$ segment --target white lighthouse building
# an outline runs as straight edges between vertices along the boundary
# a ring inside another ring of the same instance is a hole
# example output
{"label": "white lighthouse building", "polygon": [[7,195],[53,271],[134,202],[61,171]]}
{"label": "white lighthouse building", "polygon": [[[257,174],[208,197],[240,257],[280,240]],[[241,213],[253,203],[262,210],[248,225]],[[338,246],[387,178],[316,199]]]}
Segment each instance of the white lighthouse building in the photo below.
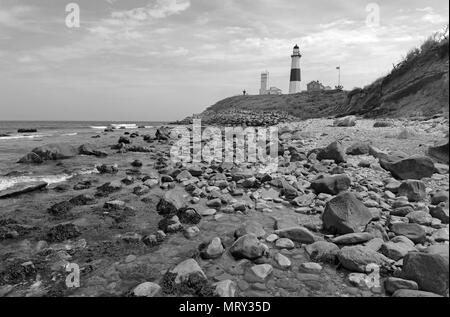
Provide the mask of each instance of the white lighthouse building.
{"label": "white lighthouse building", "polygon": [[289,94],[293,94],[298,93],[301,91],[301,77],[300,60],[302,56],[300,52],[299,47],[300,46],[296,45],[293,50],[292,58],[291,71],[290,79]]}
{"label": "white lighthouse building", "polygon": [[269,82],[269,74],[266,70],[266,72],[261,73],[261,82],[260,95],[264,95],[267,94]]}

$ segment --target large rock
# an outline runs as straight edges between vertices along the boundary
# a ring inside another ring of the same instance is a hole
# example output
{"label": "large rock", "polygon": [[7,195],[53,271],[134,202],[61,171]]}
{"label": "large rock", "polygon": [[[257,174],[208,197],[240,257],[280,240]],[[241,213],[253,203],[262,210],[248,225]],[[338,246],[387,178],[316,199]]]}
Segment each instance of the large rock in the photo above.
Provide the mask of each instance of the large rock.
{"label": "large rock", "polygon": [[398,236],[390,241],[383,244],[379,252],[392,260],[397,261],[403,258],[410,252],[417,251],[415,247],[413,242],[407,238],[403,236]]}
{"label": "large rock", "polygon": [[256,236],[252,234],[248,234],[239,238],[235,242],[230,249],[231,255],[237,259],[248,259],[253,260],[262,257],[267,251],[267,246],[261,243]]}
{"label": "large rock", "polygon": [[179,284],[188,280],[189,280],[190,277],[194,275],[198,277],[202,278],[206,280],[207,278],[205,274],[197,262],[193,259],[187,259],[179,264],[173,269],[170,272],[176,274],[175,283]]}
{"label": "large rock", "polygon": [[373,239],[374,237],[372,233],[367,232],[364,232],[360,233],[353,233],[347,234],[334,238],[331,240],[334,244],[339,245],[350,245],[361,244],[369,241]]}
{"label": "large rock", "polygon": [[311,260],[319,262],[335,263],[337,255],[340,250],[338,246],[332,243],[324,241],[318,241],[314,243],[306,246],[305,249]]}
{"label": "large rock", "polygon": [[402,279],[393,277],[388,277],[385,281],[384,286],[385,284],[385,289],[388,293],[392,294],[399,290],[403,289],[406,290],[418,290],[418,285],[416,282],[409,280]]}
{"label": "large rock", "polygon": [[345,234],[365,231],[364,230],[367,224],[371,221],[372,217],[370,210],[351,193],[347,192],[339,195],[328,202],[323,215],[323,228],[333,233]]}
{"label": "large rock", "polygon": [[317,158],[319,161],[324,160],[334,160],[337,164],[346,162],[346,156],[343,149],[342,145],[339,141],[335,141],[329,145],[325,148],[319,150],[317,154]]}
{"label": "large rock", "polygon": [[49,144],[41,146],[36,148],[31,151],[39,156],[43,161],[54,160],[66,159],[74,157],[78,155],[78,151],[75,147],[70,144],[62,143],[56,144]]}
{"label": "large rock", "polygon": [[442,221],[442,223],[447,224],[449,223],[449,204],[448,202],[446,203],[441,203],[437,206],[433,207],[430,207],[430,215],[433,217]]}
{"label": "large rock", "polygon": [[364,273],[368,273],[368,265],[375,264],[381,267],[382,266],[388,265],[393,262],[391,261],[383,255],[367,247],[361,246],[354,246],[350,247],[346,247],[342,248],[338,254],[338,259],[341,264],[345,268],[350,271]]}
{"label": "large rock", "polygon": [[160,215],[164,215],[165,216],[177,214],[180,209],[185,207],[186,203],[183,196],[181,192],[175,191],[170,191],[165,193],[164,197],[162,197],[157,205],[157,210]]}
{"label": "large rock", "polygon": [[390,229],[395,235],[400,236],[404,236],[406,237],[415,243],[421,243],[425,241],[426,239],[426,232],[421,225],[410,223],[397,222],[392,224]]}
{"label": "large rock", "polygon": [[341,175],[327,176],[318,179],[311,182],[311,187],[317,194],[324,193],[334,195],[336,195],[344,191],[348,190],[351,184],[351,180],[348,176],[344,174],[339,174]]}
{"label": "large rock", "polygon": [[18,163],[29,164],[40,164],[44,162],[44,160],[38,155],[35,153],[31,152],[27,154],[18,161]]}
{"label": "large rock", "polygon": [[447,294],[449,287],[449,258],[438,254],[423,253],[419,252],[415,252],[413,253],[409,253],[404,259],[403,264],[402,277],[417,282],[421,290],[431,292],[445,296]]}
{"label": "large rock", "polygon": [[215,293],[220,297],[227,298],[231,297],[235,297],[235,296],[237,289],[237,285],[234,281],[230,280],[223,280],[219,282],[214,284],[215,288]]}
{"label": "large rock", "polygon": [[156,297],[161,290],[161,288],[158,284],[150,282],[146,282],[141,284],[134,288],[132,292],[133,296],[138,297]]}
{"label": "large rock", "polygon": [[393,297],[414,298],[427,297],[443,297],[439,295],[433,293],[415,290],[403,289],[399,289],[401,290],[397,290],[392,296]]}
{"label": "large rock", "polygon": [[276,234],[281,238],[286,238],[296,242],[305,244],[309,244],[313,243],[317,241],[317,237],[311,232],[306,228],[302,227],[293,227],[291,228],[283,229],[275,231],[275,235]]}
{"label": "large rock", "polygon": [[354,116],[347,116],[347,117],[336,119],[333,124],[336,127],[352,127],[356,126],[356,122],[357,118]]}
{"label": "large rock", "polygon": [[2,191],[0,191],[0,199],[4,199],[17,197],[24,194],[36,191],[41,190],[47,187],[48,183],[44,182],[36,182],[34,183],[22,184],[18,184],[12,187]]}
{"label": "large rock", "polygon": [[380,165],[386,170],[390,172],[395,178],[403,180],[413,179],[420,180],[424,178],[428,178],[432,176],[435,171],[435,167],[433,161],[429,158],[421,156],[414,156],[412,157],[398,160],[394,160],[391,158],[380,158]]}
{"label": "large rock", "polygon": [[83,144],[78,148],[79,154],[84,155],[100,157],[106,157],[107,155],[108,154],[104,152],[97,149],[96,148],[96,147],[91,144]]}
{"label": "large rock", "polygon": [[449,140],[448,138],[446,139],[438,142],[433,146],[428,149],[428,154],[433,158],[442,163],[449,164]]}
{"label": "large rock", "polygon": [[403,181],[398,190],[398,195],[407,197],[409,201],[414,202],[420,201],[425,199],[427,195],[426,191],[426,187],[424,183],[422,181],[416,180],[405,180],[407,181]]}
{"label": "large rock", "polygon": [[247,221],[239,228],[235,231],[235,237],[238,238],[248,234],[253,234],[259,238],[265,237],[266,233],[266,232],[263,227],[259,222],[255,221]]}
{"label": "large rock", "polygon": [[346,154],[349,155],[365,155],[369,154],[370,150],[370,145],[367,143],[362,142],[358,142],[353,144],[348,148],[347,147]]}

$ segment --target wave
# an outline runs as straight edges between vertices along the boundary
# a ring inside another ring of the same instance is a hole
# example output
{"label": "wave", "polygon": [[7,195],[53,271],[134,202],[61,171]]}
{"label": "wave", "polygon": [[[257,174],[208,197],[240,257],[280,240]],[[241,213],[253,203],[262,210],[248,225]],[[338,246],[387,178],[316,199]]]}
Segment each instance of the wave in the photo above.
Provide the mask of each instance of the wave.
{"label": "wave", "polygon": [[77,133],[68,133],[66,134],[62,134],[62,136],[75,136],[79,134]]}
{"label": "wave", "polygon": [[76,176],[81,175],[85,175],[97,173],[99,172],[95,169],[90,170],[84,170],[78,171],[72,174],[45,175],[38,176],[34,175],[22,176],[6,176],[0,177],[0,191],[8,189],[18,184],[24,184],[38,182],[45,182],[49,184],[49,185],[61,183],[66,181]]}
{"label": "wave", "polygon": [[106,126],[90,126],[91,129],[95,129],[102,130],[109,128]]}
{"label": "wave", "polygon": [[38,135],[13,135],[0,137],[0,140],[7,140],[24,139],[29,139],[40,138],[49,136],[51,135],[40,134],[36,134]]}
{"label": "wave", "polygon": [[138,128],[137,124],[111,124],[112,128],[115,129],[136,129]]}

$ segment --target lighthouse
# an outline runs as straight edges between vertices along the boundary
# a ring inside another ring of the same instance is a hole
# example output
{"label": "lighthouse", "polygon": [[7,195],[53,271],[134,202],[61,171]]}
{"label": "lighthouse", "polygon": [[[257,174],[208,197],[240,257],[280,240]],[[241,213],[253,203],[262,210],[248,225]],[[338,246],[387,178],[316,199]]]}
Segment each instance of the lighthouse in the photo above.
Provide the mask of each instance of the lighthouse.
{"label": "lighthouse", "polygon": [[299,47],[300,46],[296,45],[293,50],[292,59],[291,69],[290,82],[289,94],[292,94],[299,93],[301,88],[300,86],[301,82],[301,77],[300,60],[302,56],[300,52]]}

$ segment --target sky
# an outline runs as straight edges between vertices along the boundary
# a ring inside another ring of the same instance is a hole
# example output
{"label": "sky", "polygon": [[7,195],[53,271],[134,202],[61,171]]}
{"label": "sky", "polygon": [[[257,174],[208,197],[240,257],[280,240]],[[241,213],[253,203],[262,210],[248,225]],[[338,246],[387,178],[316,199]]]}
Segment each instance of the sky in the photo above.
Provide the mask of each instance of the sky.
{"label": "sky", "polygon": [[224,98],[240,94],[244,89],[251,94],[258,94],[260,86],[260,73],[267,70],[270,74],[269,84],[288,92],[292,49],[297,43],[301,48],[302,87],[312,80],[319,80],[325,85],[336,86],[338,78],[336,67],[341,66],[342,83],[345,89],[364,86],[384,75],[412,48],[419,45],[430,35],[448,23],[449,9],[448,0],[380,0],[376,2],[355,0],[71,0],[79,7],[80,27],[68,27],[66,20],[73,22],[73,11],[65,12],[70,0],[0,0],[0,120],[70,120],[171,121],[201,112],[207,107]]}

